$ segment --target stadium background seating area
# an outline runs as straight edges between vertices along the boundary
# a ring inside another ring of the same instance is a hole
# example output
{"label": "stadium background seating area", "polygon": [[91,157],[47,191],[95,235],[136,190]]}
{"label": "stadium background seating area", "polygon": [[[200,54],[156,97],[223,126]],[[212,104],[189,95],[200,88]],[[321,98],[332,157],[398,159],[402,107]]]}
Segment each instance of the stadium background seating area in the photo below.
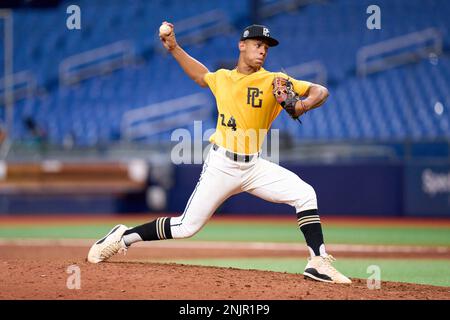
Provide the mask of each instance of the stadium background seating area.
{"label": "stadium background seating area", "polygon": [[[65,27],[66,9],[74,1],[64,1],[56,9],[14,10],[14,72],[29,70],[36,76],[38,84],[44,93],[15,103],[13,139],[24,140],[29,135],[22,119],[30,117],[47,131],[49,143],[59,145],[69,133],[75,136],[77,146],[89,146],[119,141],[121,137],[120,126],[124,113],[130,110],[190,94],[203,92],[211,100],[211,115],[204,120],[203,129],[215,127],[213,97],[207,90],[200,88],[185,75],[174,59],[158,50],[157,30],[162,20],[176,22],[213,10],[221,10],[232,27],[231,31],[184,48],[193,56],[200,60],[211,70],[216,70],[223,62],[232,63],[238,56],[236,45],[241,29],[251,23],[251,7],[247,1],[195,1],[186,6],[183,0],[147,1],[134,1],[125,6],[121,0],[81,1],[76,2],[81,8],[82,29],[70,31]],[[370,30],[366,28],[366,8],[372,1],[335,0],[301,6],[292,11],[264,18],[260,22],[269,26],[282,45],[270,50],[266,69],[276,71],[314,60],[320,61],[326,68],[330,97],[325,107],[319,112],[309,112],[301,125],[291,120],[284,113],[275,121],[274,128],[279,128],[301,141],[340,140],[389,140],[445,138],[450,136],[450,39],[449,2],[444,0],[419,1],[377,0],[382,12],[382,30]],[[443,54],[436,58],[426,59],[363,77],[356,76],[356,52],[363,46],[431,27],[440,31],[444,39]],[[66,57],[122,40],[130,40],[134,46],[140,62],[105,75],[89,79],[72,86],[58,86],[58,66]],[[169,139],[171,131],[148,136],[144,141],[157,142]],[[433,110],[439,101],[445,108],[440,115]],[[4,118],[4,108],[0,108],[0,119]],[[275,1],[262,1],[268,5]]]}

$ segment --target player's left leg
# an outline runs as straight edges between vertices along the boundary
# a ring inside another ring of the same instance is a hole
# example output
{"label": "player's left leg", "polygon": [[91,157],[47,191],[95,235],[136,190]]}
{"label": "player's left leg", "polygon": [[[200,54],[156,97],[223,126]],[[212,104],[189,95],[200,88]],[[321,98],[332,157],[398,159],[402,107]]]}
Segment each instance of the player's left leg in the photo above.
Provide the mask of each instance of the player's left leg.
{"label": "player's left leg", "polygon": [[127,246],[139,241],[147,241],[171,239],[179,239],[188,238],[193,236],[200,231],[216,210],[227,198],[236,193],[240,192],[240,187],[239,166],[215,151],[211,149],[206,160],[198,182],[187,203],[184,211],[180,216],[170,218],[164,217],[160,218],[148,223],[125,231],[123,238],[124,242]]}
{"label": "player's left leg", "polygon": [[243,184],[243,190],[249,193],[271,202],[288,204],[296,209],[298,225],[303,234],[310,253],[310,258],[305,269],[304,275],[315,280],[326,282],[341,283],[351,283],[349,279],[337,271],[330,263],[335,259],[326,253],[321,223],[318,211],[317,200],[316,194],[313,188],[294,173],[276,164],[260,158],[255,166],[250,170]]}
{"label": "player's left leg", "polygon": [[122,239],[124,233],[128,228],[124,225],[120,224],[112,228],[109,233],[99,240],[92,245],[89,251],[88,255],[87,260],[92,263],[98,263],[103,261],[107,259],[114,254],[122,252],[125,253],[127,248]]}
{"label": "player's left leg", "polygon": [[196,234],[206,223],[221,203],[234,194],[240,192],[240,186],[239,165],[235,163],[213,150],[211,150],[204,164],[203,169],[197,184],[188,201],[183,214],[177,217],[161,217],[147,223],[132,228],[128,228],[124,225],[120,225],[113,228],[109,234],[95,243],[91,248],[88,254],[88,261],[94,263],[103,262],[120,251],[125,251],[134,243],[141,241],[152,241],[159,240],[188,238]]}

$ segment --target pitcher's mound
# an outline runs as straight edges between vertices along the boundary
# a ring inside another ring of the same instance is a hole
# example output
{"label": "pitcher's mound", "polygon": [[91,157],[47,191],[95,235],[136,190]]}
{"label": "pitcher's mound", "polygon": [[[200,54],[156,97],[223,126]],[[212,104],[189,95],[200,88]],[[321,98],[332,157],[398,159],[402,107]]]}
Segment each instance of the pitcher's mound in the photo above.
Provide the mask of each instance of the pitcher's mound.
{"label": "pitcher's mound", "polygon": [[357,279],[350,285],[339,285],[322,283],[304,279],[301,274],[294,274],[264,271],[209,267],[143,262],[132,262],[124,261],[106,262],[94,265],[82,260],[26,260],[13,259],[0,262],[0,281],[2,285],[0,299],[137,299],[182,300],[201,299],[216,300],[262,300],[343,299],[450,299],[450,288],[402,283],[382,282],[379,290],[369,290],[366,281]]}

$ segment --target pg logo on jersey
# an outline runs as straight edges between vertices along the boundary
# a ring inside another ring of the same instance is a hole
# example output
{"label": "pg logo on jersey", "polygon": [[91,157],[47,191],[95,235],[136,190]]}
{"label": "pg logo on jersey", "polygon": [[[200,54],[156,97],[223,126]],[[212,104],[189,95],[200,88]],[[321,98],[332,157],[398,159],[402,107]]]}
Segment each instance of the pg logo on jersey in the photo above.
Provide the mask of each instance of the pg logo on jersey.
{"label": "pg logo on jersey", "polygon": [[259,96],[263,94],[263,91],[260,91],[259,88],[253,87],[248,87],[247,94],[247,104],[248,104],[255,108],[261,108],[262,106],[262,99],[257,99]]}

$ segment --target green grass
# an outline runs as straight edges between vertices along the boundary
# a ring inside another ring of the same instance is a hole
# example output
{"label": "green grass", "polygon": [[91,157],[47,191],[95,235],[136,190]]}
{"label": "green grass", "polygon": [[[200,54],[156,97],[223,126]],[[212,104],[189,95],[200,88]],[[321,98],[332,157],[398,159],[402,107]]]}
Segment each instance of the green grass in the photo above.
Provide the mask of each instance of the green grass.
{"label": "green grass", "polygon": [[62,239],[66,238],[75,239],[84,239],[82,238],[96,239],[103,236],[115,225],[119,223],[123,223],[130,226],[134,226],[138,223],[143,223],[147,222],[146,220],[138,221],[134,220],[130,221],[125,220],[114,223],[73,224],[56,224],[46,225],[38,224],[34,225],[12,226],[0,226],[0,238],[21,238],[52,239]]}
{"label": "green grass", "polygon": [[[402,227],[361,227],[329,226],[323,225],[325,240],[328,243],[357,244],[388,244],[421,245],[450,245],[450,228]],[[288,242],[297,242],[304,238],[294,224],[238,224],[226,225],[217,223],[208,225],[196,236],[196,240],[218,240],[241,241]]]}
{"label": "green grass", "polygon": [[[366,279],[373,274],[367,272],[368,267],[372,265],[379,266],[381,278],[381,286],[383,281],[391,281],[433,285],[450,287],[450,260],[412,259],[345,258],[341,258],[333,264],[340,271],[350,277],[357,278]],[[210,259],[170,260],[172,262],[195,265],[200,265],[222,267],[232,267],[242,269],[247,269],[266,270],[280,272],[294,273],[301,274],[306,264],[306,259],[286,258],[278,258],[274,259],[260,258],[234,259],[222,259]],[[164,260],[165,262],[169,262],[169,260]]]}
{"label": "green grass", "polygon": [[[437,245],[450,246],[450,228],[414,227],[375,227],[357,226],[350,227],[346,226],[324,225],[325,243],[360,244]],[[191,240],[198,241],[251,241],[274,242],[296,242],[303,241],[303,236],[293,223],[268,224],[260,223],[243,223],[238,221],[234,223],[210,222]],[[6,226],[0,226],[0,238],[99,238],[106,234],[114,224],[76,224],[72,225],[60,224],[56,225]],[[136,221],[128,223],[125,219],[124,223],[130,226],[136,225]]]}

